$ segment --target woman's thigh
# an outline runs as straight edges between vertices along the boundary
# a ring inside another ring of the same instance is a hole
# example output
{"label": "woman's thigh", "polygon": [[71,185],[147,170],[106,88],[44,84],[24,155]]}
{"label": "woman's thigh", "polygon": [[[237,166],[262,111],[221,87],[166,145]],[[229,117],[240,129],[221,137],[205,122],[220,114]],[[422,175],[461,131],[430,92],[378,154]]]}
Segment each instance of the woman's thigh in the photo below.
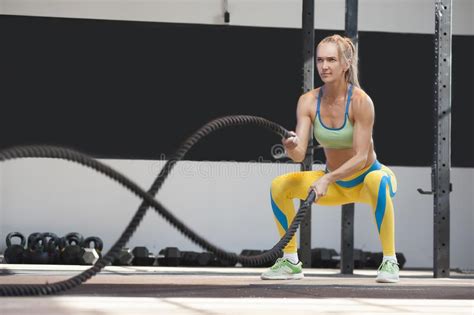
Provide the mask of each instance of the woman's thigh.
{"label": "woman's thigh", "polygon": [[380,189],[384,189],[389,188],[388,192],[390,197],[394,196],[397,190],[397,180],[395,175],[391,169],[383,165],[380,170],[373,171],[366,175],[363,184],[358,200],[360,202],[372,205],[373,206],[380,193]]}
{"label": "woman's thigh", "polygon": [[[289,173],[278,177],[272,182],[272,194],[277,190],[281,193],[285,193],[288,199],[298,199],[303,200],[307,198],[311,185],[326,174],[322,171],[306,171],[302,172]],[[353,201],[344,190],[345,189],[333,183],[328,186],[328,190],[325,196],[319,198],[315,203],[319,205],[325,205],[330,206],[353,202]]]}

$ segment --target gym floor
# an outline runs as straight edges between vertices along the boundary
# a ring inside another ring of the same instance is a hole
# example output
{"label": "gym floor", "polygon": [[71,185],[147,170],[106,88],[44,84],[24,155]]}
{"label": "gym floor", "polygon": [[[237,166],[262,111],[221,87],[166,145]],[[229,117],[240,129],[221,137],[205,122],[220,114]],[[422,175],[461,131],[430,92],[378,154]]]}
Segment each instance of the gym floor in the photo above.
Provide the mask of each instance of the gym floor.
{"label": "gym floor", "polygon": [[[375,313],[382,314],[474,314],[474,274],[451,272],[450,278],[434,279],[431,271],[419,271],[401,270],[401,282],[394,284],[381,284],[374,282],[376,270],[355,270],[354,275],[341,275],[337,269],[305,269],[305,279],[290,281],[262,281],[259,277],[264,268],[206,268],[164,267],[118,267],[110,266],[84,284],[59,295],[43,297],[15,297],[1,298],[1,315],[34,313],[39,314],[154,314],[158,313],[175,315],[180,314],[282,314],[290,312],[301,314],[326,314],[330,313],[359,314]],[[0,284],[50,283],[67,279],[88,268],[80,266],[35,265],[0,265]]]}

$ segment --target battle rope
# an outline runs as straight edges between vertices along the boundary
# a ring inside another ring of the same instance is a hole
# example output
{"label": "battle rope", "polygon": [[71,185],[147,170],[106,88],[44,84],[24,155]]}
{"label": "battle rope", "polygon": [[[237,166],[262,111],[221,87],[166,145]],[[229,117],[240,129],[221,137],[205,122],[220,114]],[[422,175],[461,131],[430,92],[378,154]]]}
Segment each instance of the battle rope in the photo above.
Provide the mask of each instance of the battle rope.
{"label": "battle rope", "polygon": [[226,127],[242,125],[254,125],[265,128],[285,138],[289,136],[288,131],[279,125],[263,118],[251,116],[228,116],[211,121],[203,126],[184,142],[172,157],[165,164],[150,189],[146,192],[125,176],[106,165],[84,154],[65,148],[49,146],[30,146],[16,147],[0,151],[0,161],[5,161],[22,158],[48,158],[61,159],[74,162],[93,169],[114,180],[143,200],[135,214],[123,233],[107,254],[92,267],[69,279],[54,283],[27,285],[0,285],[0,296],[19,296],[48,295],[71,289],[83,283],[95,275],[117,258],[120,251],[127,243],[141,222],[148,208],[152,207],[172,225],[191,240],[203,248],[213,253],[219,258],[234,262],[239,262],[251,265],[259,264],[275,260],[294,235],[298,227],[305,216],[307,210],[315,200],[315,195],[312,190],[303,203],[286,233],[272,249],[260,255],[252,256],[244,256],[227,252],[209,242],[189,228],[154,198],[177,161],[183,159],[187,152],[201,139],[213,132]]}

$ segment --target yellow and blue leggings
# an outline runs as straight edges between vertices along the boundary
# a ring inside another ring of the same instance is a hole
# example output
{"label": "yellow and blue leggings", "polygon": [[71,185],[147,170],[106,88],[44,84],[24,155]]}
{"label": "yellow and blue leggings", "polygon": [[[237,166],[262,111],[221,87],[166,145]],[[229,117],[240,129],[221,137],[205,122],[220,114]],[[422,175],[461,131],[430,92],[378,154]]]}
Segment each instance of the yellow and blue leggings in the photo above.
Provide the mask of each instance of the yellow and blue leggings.
{"label": "yellow and blue leggings", "polygon": [[[397,191],[397,182],[394,173],[387,167],[376,161],[371,166],[367,167],[344,179],[328,185],[328,193],[315,202],[319,205],[333,206],[351,203],[363,203],[368,204],[372,207],[375,220],[378,230],[384,256],[395,256],[394,223],[394,213],[392,199]],[[280,236],[284,235],[295,215],[293,199],[297,198],[303,200],[307,197],[310,185],[326,173],[323,171],[307,171],[286,174],[273,179],[271,186],[271,204]],[[296,234],[284,249],[284,253],[297,253]]]}

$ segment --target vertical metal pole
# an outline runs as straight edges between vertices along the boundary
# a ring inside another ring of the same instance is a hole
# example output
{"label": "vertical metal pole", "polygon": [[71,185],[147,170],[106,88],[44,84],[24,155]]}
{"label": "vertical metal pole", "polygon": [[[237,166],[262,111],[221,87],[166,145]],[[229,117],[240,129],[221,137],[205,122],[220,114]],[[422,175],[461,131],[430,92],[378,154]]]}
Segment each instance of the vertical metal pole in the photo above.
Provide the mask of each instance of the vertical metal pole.
{"label": "vertical metal pole", "polygon": [[[340,270],[342,274],[353,274],[354,264],[354,203],[350,203],[342,206],[341,223],[341,255]],[[345,30],[346,36],[350,38],[356,47],[357,50],[358,36],[358,0],[346,0],[345,15]]]}
{"label": "vertical metal pole", "polygon": [[[303,93],[306,93],[314,88],[314,61],[315,57],[314,30],[314,0],[303,0],[302,24],[303,36]],[[300,259],[305,267],[311,267],[311,211],[308,211],[305,219],[302,223],[300,229]],[[312,170],[313,158],[313,150],[312,129],[311,131],[306,155],[301,167],[301,171],[305,171]]]}
{"label": "vertical metal pole", "polygon": [[224,0],[223,2],[224,10],[224,22],[228,24],[229,22],[230,24],[230,14],[229,9],[228,0]]}
{"label": "vertical metal pole", "polygon": [[433,158],[432,173],[434,200],[434,264],[433,269],[435,278],[444,277],[449,277],[450,273],[450,195],[451,187],[450,180],[451,154],[450,150],[451,132],[451,60],[452,34],[451,30],[452,22],[452,0],[436,0],[435,5],[435,76],[436,74],[434,89],[434,153]]}
{"label": "vertical metal pole", "polygon": [[350,203],[342,206],[341,227],[341,237],[340,272],[343,274],[353,274],[354,264],[354,203]]}

